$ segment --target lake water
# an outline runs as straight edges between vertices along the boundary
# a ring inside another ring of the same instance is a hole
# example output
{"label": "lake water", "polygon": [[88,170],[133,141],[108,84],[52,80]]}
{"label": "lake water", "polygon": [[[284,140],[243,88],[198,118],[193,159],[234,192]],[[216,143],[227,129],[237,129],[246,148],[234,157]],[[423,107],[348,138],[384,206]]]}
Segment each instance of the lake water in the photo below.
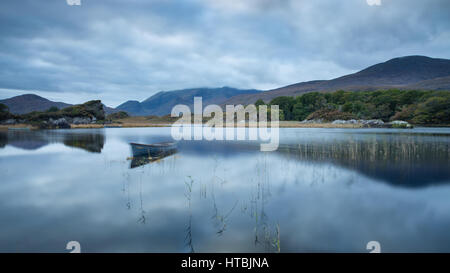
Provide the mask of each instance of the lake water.
{"label": "lake water", "polygon": [[70,241],[80,241],[82,252],[357,252],[366,252],[367,241],[379,241],[382,252],[450,252],[450,129],[436,128],[404,130],[382,129],[280,129],[280,148],[273,152],[260,152],[258,142],[216,141],[179,141],[177,153],[155,161],[132,161],[129,142],[148,143],[170,140],[170,128],[110,128],[37,131],[0,131],[0,252],[68,252],[65,245]]}

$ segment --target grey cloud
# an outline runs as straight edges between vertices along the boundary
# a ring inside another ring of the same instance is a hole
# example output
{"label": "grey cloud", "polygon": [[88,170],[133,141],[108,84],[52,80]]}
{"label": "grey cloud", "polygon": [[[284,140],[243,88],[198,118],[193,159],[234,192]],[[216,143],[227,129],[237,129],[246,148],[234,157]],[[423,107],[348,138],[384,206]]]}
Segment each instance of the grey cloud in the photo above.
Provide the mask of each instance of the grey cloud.
{"label": "grey cloud", "polygon": [[203,86],[228,86],[268,89],[306,80],[333,78],[394,57],[415,54],[449,58],[450,34],[450,4],[443,0],[422,1],[418,0],[382,0],[382,6],[368,6],[365,0],[334,1],[316,0],[285,0],[281,1],[259,0],[240,1],[220,0],[180,0],[128,1],[82,0],[82,7],[68,6],[64,0],[40,1],[2,1],[0,13],[0,88],[41,91],[43,96],[48,91],[75,94],[79,93],[90,94],[92,98],[103,98],[106,103],[114,106],[128,99],[143,99],[158,91]]}

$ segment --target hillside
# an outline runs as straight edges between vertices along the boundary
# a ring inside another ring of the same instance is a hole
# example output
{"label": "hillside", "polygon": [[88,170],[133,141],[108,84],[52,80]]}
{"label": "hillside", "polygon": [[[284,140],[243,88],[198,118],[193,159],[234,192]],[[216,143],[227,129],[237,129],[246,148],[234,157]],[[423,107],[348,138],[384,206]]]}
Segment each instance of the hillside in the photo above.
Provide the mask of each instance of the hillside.
{"label": "hillside", "polygon": [[[62,102],[55,102],[34,94],[24,94],[26,95],[21,95],[2,100],[0,100],[0,104],[3,104],[9,107],[9,112],[13,114],[24,114],[36,111],[40,112],[45,111],[52,107],[58,107],[56,108],[61,109],[74,105]],[[104,110],[106,114],[117,113],[119,110],[103,105]]]}
{"label": "hillside", "polygon": [[10,125],[19,124],[28,124],[41,129],[71,128],[71,124],[91,124],[99,121],[101,122],[105,120],[105,115],[104,106],[100,100],[93,100],[85,103],[66,107],[62,109],[49,109],[45,111],[35,111],[23,114],[11,114],[3,104],[0,108],[0,124]]}
{"label": "hillside", "polygon": [[304,93],[316,91],[330,92],[338,90],[355,91],[367,91],[393,88],[407,90],[418,88],[428,90],[449,90],[450,82],[450,60],[444,59],[431,58],[423,56],[407,56],[405,57],[395,58],[388,61],[371,66],[356,73],[347,75],[330,80],[303,82],[271,90],[262,92],[256,95],[241,95],[235,96],[226,101],[225,104],[245,104],[254,103],[256,100],[261,99],[267,102],[274,98],[281,96],[297,96]]}
{"label": "hillside", "polygon": [[408,89],[438,90],[450,90],[450,76],[445,76],[447,77],[442,77],[436,78],[429,80],[420,81],[420,82],[414,84],[408,85]]}
{"label": "hillside", "polygon": [[[116,109],[104,106],[105,113],[109,114],[121,111],[125,111],[134,116],[155,115],[161,116],[169,114],[174,106],[178,104],[185,104],[192,108],[194,96],[202,96],[204,105],[211,104],[223,105],[228,104],[247,104],[254,103],[259,99],[268,102],[277,97],[284,96],[297,96],[311,92],[332,92],[337,90],[354,91],[368,91],[394,89],[403,90],[450,90],[450,60],[433,58],[422,56],[405,56],[374,65],[355,73],[329,80],[318,80],[298,83],[267,91],[252,90],[245,90],[227,87],[217,88],[197,88],[169,91],[161,91],[141,102],[134,100],[130,100],[120,105]],[[64,108],[72,105],[64,102],[55,102],[33,94],[26,94],[7,99],[0,100],[0,103],[9,107],[9,111],[13,114],[22,114],[34,111],[45,111],[52,107]]]}
{"label": "hillside", "polygon": [[192,108],[195,95],[196,96],[202,96],[204,105],[211,104],[216,104],[221,105],[228,99],[236,95],[243,94],[250,94],[254,95],[260,92],[259,90],[244,90],[227,87],[223,87],[221,88],[198,88],[170,91],[162,91],[141,102],[135,101],[128,101],[115,108],[119,110],[125,111],[132,115],[165,115],[170,114],[173,107],[178,104],[185,104]]}
{"label": "hillside", "polygon": [[56,107],[60,109],[71,105],[66,103],[61,102],[57,102],[51,101],[45,98],[32,94],[24,94],[26,95],[21,95],[13,97],[8,99],[0,100],[0,103],[5,105],[9,107],[9,111],[14,114],[23,114],[28,113],[34,111],[44,111],[52,107]]}

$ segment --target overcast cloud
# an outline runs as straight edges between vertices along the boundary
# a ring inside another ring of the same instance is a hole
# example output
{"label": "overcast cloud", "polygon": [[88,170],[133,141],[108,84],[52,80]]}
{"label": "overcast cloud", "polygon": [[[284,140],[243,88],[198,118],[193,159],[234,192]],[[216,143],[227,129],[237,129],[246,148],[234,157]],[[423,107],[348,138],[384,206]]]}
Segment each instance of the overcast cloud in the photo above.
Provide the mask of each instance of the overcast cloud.
{"label": "overcast cloud", "polygon": [[102,99],[107,105],[115,106],[129,99],[142,100],[159,91],[205,86],[210,87],[230,86],[240,88],[270,89],[306,80],[329,79],[357,71],[371,65],[395,57],[409,55],[426,55],[431,57],[450,58],[450,0],[383,0],[379,1],[355,0],[128,0],[81,0],[81,6],[68,6],[65,0],[2,0],[0,4],[0,99],[26,93],[35,93],[51,99],[73,103],[80,103],[90,99]]}

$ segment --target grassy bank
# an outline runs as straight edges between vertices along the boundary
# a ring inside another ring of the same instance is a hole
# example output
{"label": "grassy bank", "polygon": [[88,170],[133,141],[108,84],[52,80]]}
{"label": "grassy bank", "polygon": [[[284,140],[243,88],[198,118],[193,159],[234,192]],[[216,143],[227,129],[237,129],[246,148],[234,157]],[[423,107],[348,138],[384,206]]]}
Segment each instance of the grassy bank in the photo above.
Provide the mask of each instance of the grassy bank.
{"label": "grassy bank", "polygon": [[[117,127],[126,128],[149,127],[170,127],[176,119],[165,117],[158,117],[152,116],[148,117],[144,116],[133,116],[124,118],[111,120],[108,124],[97,123],[83,124],[71,124],[70,127],[74,129],[77,128],[94,128]],[[279,127],[282,128],[363,128],[363,124],[332,124],[331,122],[319,123],[302,123],[299,121],[279,121]],[[0,129],[6,130],[9,128],[23,128],[38,129],[38,127],[27,124],[16,124],[14,125],[0,125]],[[434,124],[416,125],[416,126],[427,127],[450,127],[450,124],[440,124],[438,125]],[[249,127],[249,122],[245,123],[235,123],[235,127]],[[223,126],[227,126],[225,122]],[[270,126],[270,121],[268,125]]]}
{"label": "grassy bank", "polygon": [[38,127],[30,125],[31,124],[16,124],[12,125],[0,125],[0,130],[17,129],[27,128],[32,129],[38,129]]}

